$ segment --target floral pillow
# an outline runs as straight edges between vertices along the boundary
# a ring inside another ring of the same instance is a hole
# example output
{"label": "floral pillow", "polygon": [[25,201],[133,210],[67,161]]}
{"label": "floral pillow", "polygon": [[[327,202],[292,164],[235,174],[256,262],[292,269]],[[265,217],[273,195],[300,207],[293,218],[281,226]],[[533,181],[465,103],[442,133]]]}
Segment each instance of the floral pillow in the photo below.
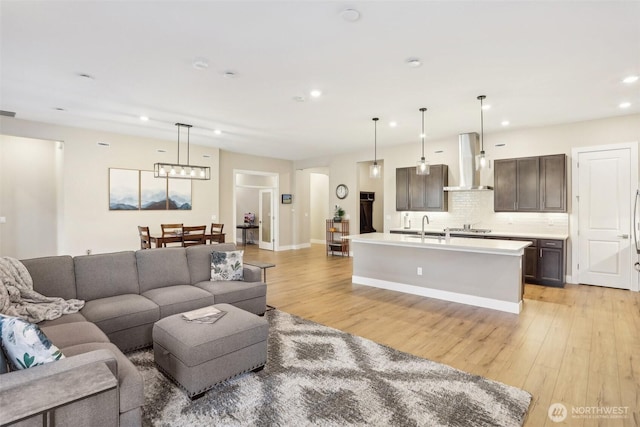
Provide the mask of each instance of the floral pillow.
{"label": "floral pillow", "polygon": [[11,366],[15,369],[25,369],[51,362],[64,358],[62,353],[45,335],[38,326],[18,317],[0,315],[0,343]]}
{"label": "floral pillow", "polygon": [[211,257],[211,281],[220,281],[243,280],[243,251],[229,251],[225,252],[219,251],[213,251]]}

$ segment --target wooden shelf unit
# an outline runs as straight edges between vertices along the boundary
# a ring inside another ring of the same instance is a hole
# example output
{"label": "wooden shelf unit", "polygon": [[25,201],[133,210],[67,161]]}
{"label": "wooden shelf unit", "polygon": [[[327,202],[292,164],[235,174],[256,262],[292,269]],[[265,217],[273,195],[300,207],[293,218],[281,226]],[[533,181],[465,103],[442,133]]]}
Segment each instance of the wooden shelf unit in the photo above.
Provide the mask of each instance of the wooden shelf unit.
{"label": "wooden shelf unit", "polygon": [[349,220],[335,221],[332,219],[326,219],[326,243],[327,255],[338,253],[342,256],[349,256],[349,239],[343,239],[343,237],[349,235]]}

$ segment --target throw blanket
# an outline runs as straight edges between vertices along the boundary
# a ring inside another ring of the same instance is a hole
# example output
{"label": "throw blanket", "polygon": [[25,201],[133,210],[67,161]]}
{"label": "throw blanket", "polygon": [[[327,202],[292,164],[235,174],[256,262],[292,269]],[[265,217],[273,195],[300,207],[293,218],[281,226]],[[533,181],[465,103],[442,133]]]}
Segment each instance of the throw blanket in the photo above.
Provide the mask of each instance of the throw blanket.
{"label": "throw blanket", "polygon": [[26,268],[19,260],[9,257],[0,257],[0,313],[23,318],[33,323],[37,323],[46,320],[52,320],[60,317],[64,314],[77,313],[84,305],[84,301],[73,299],[67,300],[57,297],[48,297],[34,291],[32,278]]}

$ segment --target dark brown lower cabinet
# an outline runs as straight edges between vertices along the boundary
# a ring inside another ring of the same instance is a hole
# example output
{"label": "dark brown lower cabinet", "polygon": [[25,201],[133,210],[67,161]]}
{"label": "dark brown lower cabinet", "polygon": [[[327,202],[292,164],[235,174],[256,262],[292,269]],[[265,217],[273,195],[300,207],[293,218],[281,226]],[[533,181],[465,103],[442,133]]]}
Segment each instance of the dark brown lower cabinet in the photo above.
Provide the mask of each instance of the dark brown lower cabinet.
{"label": "dark brown lower cabinet", "polygon": [[564,241],[558,240],[554,240],[540,239],[538,251],[538,271],[536,283],[546,285],[560,287],[564,286],[565,266],[565,258]]}
{"label": "dark brown lower cabinet", "polygon": [[534,282],[537,278],[538,256],[538,251],[536,246],[530,246],[524,249],[523,268],[523,273],[525,282]]}

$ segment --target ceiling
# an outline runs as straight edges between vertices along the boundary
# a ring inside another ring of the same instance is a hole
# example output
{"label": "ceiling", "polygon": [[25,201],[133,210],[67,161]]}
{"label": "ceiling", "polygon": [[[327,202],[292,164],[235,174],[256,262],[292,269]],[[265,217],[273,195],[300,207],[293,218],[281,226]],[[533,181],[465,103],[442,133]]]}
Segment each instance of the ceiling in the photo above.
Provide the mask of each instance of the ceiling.
{"label": "ceiling", "polygon": [[[191,143],[213,146],[232,151],[293,160],[315,158],[366,149],[373,151],[373,117],[380,117],[377,133],[378,148],[420,141],[420,107],[426,107],[426,139],[456,138],[458,133],[480,130],[480,105],[476,97],[483,94],[491,108],[484,112],[485,133],[503,131],[502,121],[509,120],[508,130],[640,113],[640,82],[622,84],[623,77],[640,74],[640,1],[576,1],[472,1],[287,1],[0,1],[0,110],[17,112],[17,118],[165,140],[176,141],[176,122],[192,124]],[[356,9],[360,15],[354,23],[344,19],[343,10]],[[423,65],[411,68],[406,60],[417,57]],[[313,88],[323,92],[317,99],[308,95]],[[202,70],[193,66],[198,59],[208,66]],[[623,101],[632,103],[626,110],[618,107]]]}

